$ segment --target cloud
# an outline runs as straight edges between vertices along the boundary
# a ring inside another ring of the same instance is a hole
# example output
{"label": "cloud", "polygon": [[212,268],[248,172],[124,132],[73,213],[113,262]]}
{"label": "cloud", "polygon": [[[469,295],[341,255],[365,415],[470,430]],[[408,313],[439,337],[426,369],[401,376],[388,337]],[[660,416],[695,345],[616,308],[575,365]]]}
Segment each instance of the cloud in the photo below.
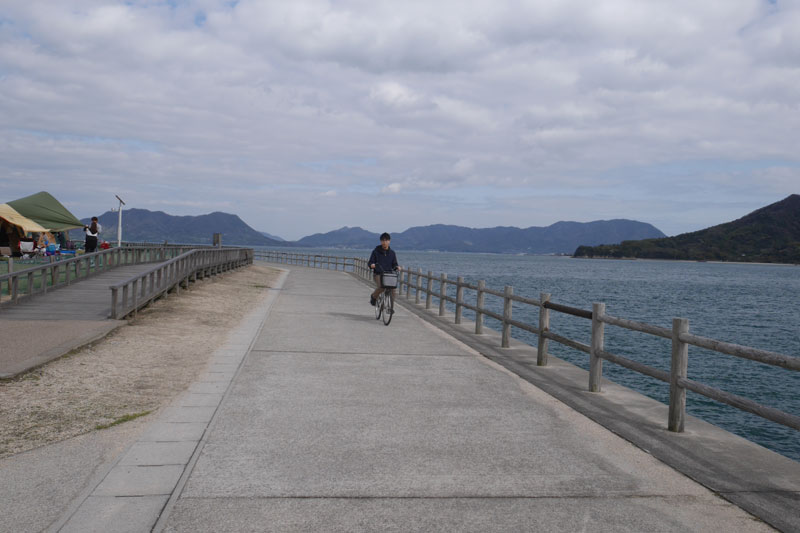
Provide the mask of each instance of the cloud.
{"label": "cloud", "polygon": [[408,87],[396,82],[382,82],[373,88],[370,94],[370,98],[377,102],[392,107],[403,109],[414,108],[421,102],[422,98]]}
{"label": "cloud", "polygon": [[[714,216],[741,216],[742,204],[754,209],[797,191],[796,133],[800,128],[799,5],[748,0],[737,2],[540,1],[456,2],[333,0],[258,1],[186,0],[181,2],[88,0],[49,3],[7,0],[0,25],[0,202],[46,188],[75,207],[79,216],[93,213],[121,190],[135,207],[156,206],[174,214],[198,214],[197,209],[231,209],[263,230],[281,234],[272,224],[284,224],[300,234],[365,224],[359,205],[380,203],[391,196],[399,225],[417,225],[417,221],[533,225],[526,202],[508,203],[508,197],[534,199],[545,191],[553,208],[547,215],[561,218],[652,217],[669,233],[699,228],[708,221],[697,208],[679,208],[698,200],[722,203]],[[589,193],[596,200],[575,202]]]}

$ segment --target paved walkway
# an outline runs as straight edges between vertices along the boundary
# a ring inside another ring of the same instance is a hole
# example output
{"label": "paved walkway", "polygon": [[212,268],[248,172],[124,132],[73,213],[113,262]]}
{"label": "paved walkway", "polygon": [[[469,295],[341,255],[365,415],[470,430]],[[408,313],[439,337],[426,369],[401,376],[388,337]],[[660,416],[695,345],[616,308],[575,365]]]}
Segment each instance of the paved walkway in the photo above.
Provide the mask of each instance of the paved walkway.
{"label": "paved walkway", "polygon": [[0,378],[7,378],[52,360],[103,337],[116,328],[125,325],[124,321],[110,320],[111,294],[109,286],[134,276],[155,266],[151,263],[147,264],[122,266],[89,278],[74,282],[69,286],[53,290],[16,304],[0,307],[0,338],[2,342],[0,353]]}
{"label": "paved walkway", "polygon": [[770,527],[432,326],[402,307],[388,328],[376,321],[367,301],[367,286],[346,273],[292,267],[281,290],[243,323],[236,340],[217,353],[208,373],[152,426],[57,525],[60,531],[150,531],[190,532],[215,531],[769,531]]}

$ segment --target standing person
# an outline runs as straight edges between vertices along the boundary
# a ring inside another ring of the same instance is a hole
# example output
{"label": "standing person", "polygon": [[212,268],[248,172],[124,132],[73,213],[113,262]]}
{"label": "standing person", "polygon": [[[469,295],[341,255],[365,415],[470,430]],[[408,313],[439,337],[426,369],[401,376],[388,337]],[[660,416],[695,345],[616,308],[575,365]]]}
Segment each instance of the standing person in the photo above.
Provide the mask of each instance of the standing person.
{"label": "standing person", "polygon": [[83,228],[86,235],[85,240],[85,253],[91,253],[96,252],[100,228],[97,217],[92,217],[90,225]]}
{"label": "standing person", "polygon": [[370,305],[375,305],[376,299],[380,294],[382,290],[381,281],[381,273],[386,272],[391,272],[395,270],[401,270],[395,252],[390,247],[390,235],[385,232],[380,236],[380,243],[372,252],[368,262],[369,266],[373,271],[374,280],[377,288],[372,293],[370,299]]}

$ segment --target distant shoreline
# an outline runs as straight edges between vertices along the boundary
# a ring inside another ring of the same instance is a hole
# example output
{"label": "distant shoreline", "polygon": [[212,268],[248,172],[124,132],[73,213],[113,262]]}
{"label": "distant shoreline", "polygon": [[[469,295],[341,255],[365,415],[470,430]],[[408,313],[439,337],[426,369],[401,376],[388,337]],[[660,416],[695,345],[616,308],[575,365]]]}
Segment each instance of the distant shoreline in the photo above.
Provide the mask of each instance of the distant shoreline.
{"label": "distant shoreline", "polygon": [[737,261],[703,260],[679,259],[638,258],[636,257],[619,257],[597,256],[592,257],[582,256],[571,256],[571,258],[584,260],[589,259],[614,260],[641,261],[667,262],[698,263],[722,264],[733,265],[750,265],[773,266],[800,266],[800,263],[775,263],[759,262]]}

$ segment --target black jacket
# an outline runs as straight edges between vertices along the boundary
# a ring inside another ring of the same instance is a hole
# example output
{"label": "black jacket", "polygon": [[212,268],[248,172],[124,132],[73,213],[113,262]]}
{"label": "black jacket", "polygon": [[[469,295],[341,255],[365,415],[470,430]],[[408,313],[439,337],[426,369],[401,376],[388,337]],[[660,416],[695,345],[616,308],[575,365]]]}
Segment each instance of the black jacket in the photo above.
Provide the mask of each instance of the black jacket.
{"label": "black jacket", "polygon": [[385,272],[390,272],[397,268],[398,264],[395,252],[390,247],[388,250],[384,250],[381,245],[378,245],[372,252],[368,262],[369,265],[375,264],[376,266],[374,270],[375,275]]}

